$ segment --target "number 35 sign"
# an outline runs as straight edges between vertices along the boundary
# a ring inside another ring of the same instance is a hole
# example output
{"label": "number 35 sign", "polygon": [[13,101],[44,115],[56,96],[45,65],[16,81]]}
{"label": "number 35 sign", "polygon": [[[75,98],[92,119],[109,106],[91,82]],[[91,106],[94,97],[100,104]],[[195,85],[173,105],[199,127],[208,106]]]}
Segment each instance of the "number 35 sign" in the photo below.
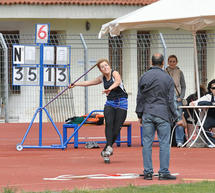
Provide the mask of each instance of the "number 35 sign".
{"label": "number 35 sign", "polygon": [[50,30],[49,24],[36,24],[36,43],[48,43],[49,35],[49,28]]}

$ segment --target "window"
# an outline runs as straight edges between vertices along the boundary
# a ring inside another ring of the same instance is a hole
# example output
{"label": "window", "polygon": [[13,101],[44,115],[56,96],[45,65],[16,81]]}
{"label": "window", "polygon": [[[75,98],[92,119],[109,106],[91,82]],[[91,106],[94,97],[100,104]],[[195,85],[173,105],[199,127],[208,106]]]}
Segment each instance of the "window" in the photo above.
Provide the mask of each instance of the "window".
{"label": "window", "polygon": [[[12,73],[12,45],[15,44],[19,44],[20,39],[19,32],[20,31],[0,31],[1,34],[2,32],[5,41],[7,45],[8,49],[8,82],[11,94],[20,94],[21,90],[20,86],[13,86],[12,83],[13,74]],[[1,67],[0,71],[1,75],[1,81],[4,80],[4,59],[3,52],[1,49],[0,59],[0,63]]]}
{"label": "window", "polygon": [[114,37],[110,37],[109,35],[109,60],[112,66],[112,69],[118,71],[122,78],[122,50],[123,44],[122,35],[119,36]]}
{"label": "window", "polygon": [[207,85],[207,36],[206,31],[198,31],[196,35],[197,47],[198,66],[199,70],[199,78],[200,84]]}
{"label": "window", "polygon": [[138,67],[137,72],[138,80],[139,80],[142,74],[147,71],[150,67],[150,33],[145,31],[138,31],[137,34],[137,69]]}

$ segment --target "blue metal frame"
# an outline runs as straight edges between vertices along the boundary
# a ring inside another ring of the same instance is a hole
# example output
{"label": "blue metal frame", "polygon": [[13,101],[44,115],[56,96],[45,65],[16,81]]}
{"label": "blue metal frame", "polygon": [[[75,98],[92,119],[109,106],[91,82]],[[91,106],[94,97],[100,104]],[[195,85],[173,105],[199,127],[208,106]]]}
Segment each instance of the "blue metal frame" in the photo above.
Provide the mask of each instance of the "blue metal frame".
{"label": "blue metal frame", "polygon": [[[69,51],[69,63],[64,65],[55,64],[54,68],[53,65],[54,64],[43,64],[43,66],[48,67],[50,67],[51,65],[51,67],[56,69],[57,68],[66,68],[68,71],[68,82],[70,85],[71,81],[70,75],[71,59],[71,46],[64,45],[60,46],[57,46],[49,45],[47,46],[59,47],[67,47]],[[55,84],[57,85],[48,85],[46,86],[55,87],[63,87],[66,85],[59,85]],[[48,45],[44,45],[46,46]]]}
{"label": "blue metal frame", "polygon": [[[46,109],[47,108],[43,108],[43,54],[44,44],[41,44],[40,47],[40,94],[39,103],[39,107],[36,111],[33,117],[25,134],[21,143],[19,144],[17,144],[17,150],[22,150],[22,148],[50,148],[54,149],[59,148],[64,149],[65,147],[63,143],[63,139],[61,134],[55,124],[51,117]],[[44,110],[59,136],[60,140],[60,145],[43,146],[42,143],[42,122],[43,124],[42,115],[42,111]],[[23,145],[26,138],[36,117],[36,116],[39,112],[39,142],[38,146]]]}
{"label": "blue metal frame", "polygon": [[[62,136],[54,122],[45,107],[47,106],[44,106],[43,108],[43,78],[44,65],[43,63],[44,45],[47,45],[45,44],[36,44],[40,46],[40,65],[39,63],[40,69],[40,79],[39,84],[40,88],[39,107],[36,111],[34,115],[22,140],[20,144],[17,144],[17,150],[21,151],[24,148],[44,148],[59,149],[63,149],[67,146],[64,145]],[[43,121],[42,118],[42,114],[43,110],[44,110],[48,117],[55,129],[60,139],[60,144],[47,146],[42,145],[42,126]],[[39,144],[37,145],[23,145],[28,134],[30,130],[37,115],[38,113],[39,115]],[[48,41],[49,39],[50,26],[48,23],[49,28],[48,37]],[[69,58],[71,62],[71,51],[69,57]],[[68,65],[70,68],[70,61]],[[35,41],[36,39],[36,33],[35,35]],[[71,47],[69,46],[66,47],[70,47],[70,51],[71,49]],[[70,80],[69,78],[69,82],[70,84]]]}
{"label": "blue metal frame", "polygon": [[[21,148],[44,148],[48,149],[46,148],[57,149],[62,149],[66,148],[63,143],[63,139],[62,136],[57,127],[53,121],[47,110],[44,108],[37,108],[37,109],[32,119],[24,136],[20,144],[17,144],[17,148],[19,146],[21,146]],[[38,113],[42,112],[42,110],[44,110],[50,120],[56,131],[59,136],[60,140],[60,145],[43,146],[42,143],[42,125],[40,125],[39,132],[40,133],[39,136],[40,136],[39,139],[39,144],[38,146],[30,145],[23,145],[26,138],[31,128],[36,117]]]}
{"label": "blue metal frame", "polygon": [[94,110],[89,113],[89,114],[80,125],[76,128],[71,136],[64,142],[64,146],[68,146],[67,145],[71,139],[71,138],[75,136],[78,131],[83,125],[90,116],[95,112],[103,112],[103,110]]}
{"label": "blue metal frame", "polygon": [[[74,144],[74,147],[77,148],[78,148],[78,144],[86,144],[86,140],[85,142],[78,142],[78,132],[83,125],[92,114],[96,112],[105,112],[102,110],[94,110],[89,113],[89,114],[83,121],[80,125],[76,124],[64,124],[63,127],[63,142],[65,147],[67,147],[68,144]],[[124,125],[121,127],[127,127],[127,140],[122,141],[120,136],[122,136],[119,134],[116,141],[117,146],[119,147],[121,143],[127,143],[128,147],[132,146],[131,145],[131,124],[127,124],[129,125]],[[67,128],[73,128],[74,130],[73,134],[67,139]],[[106,139],[105,141],[96,141],[96,143],[101,144],[106,143]],[[70,141],[74,136],[74,142],[70,142]]]}
{"label": "blue metal frame", "polygon": [[[40,64],[14,64],[14,58],[12,60],[12,75],[13,73],[13,67],[23,67],[23,68],[27,67],[31,67],[35,68],[33,67],[39,68]],[[29,84],[14,84],[13,78],[12,80],[12,85],[17,86],[39,86],[39,84],[31,84],[33,85]],[[33,46],[37,48],[38,46],[39,45],[28,44],[30,45],[26,44],[13,44],[13,45],[12,50],[14,50],[13,46],[14,47],[15,46]],[[14,57],[14,53],[11,55]]]}

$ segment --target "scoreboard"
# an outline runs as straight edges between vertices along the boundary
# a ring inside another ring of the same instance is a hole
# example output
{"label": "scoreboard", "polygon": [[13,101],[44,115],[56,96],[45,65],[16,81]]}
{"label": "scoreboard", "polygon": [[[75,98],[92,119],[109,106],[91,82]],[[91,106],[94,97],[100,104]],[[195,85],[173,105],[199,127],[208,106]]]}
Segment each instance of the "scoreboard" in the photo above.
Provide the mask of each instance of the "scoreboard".
{"label": "scoreboard", "polygon": [[[29,85],[29,86],[33,85],[38,86],[41,84],[40,79],[42,78],[42,81],[43,86],[67,86],[70,82],[70,72],[71,50],[71,46],[56,46],[45,44],[48,39],[48,27],[44,24],[39,24],[36,28],[36,43],[38,44],[32,45],[13,45],[13,85]],[[42,77],[41,76],[41,69],[42,71]]]}

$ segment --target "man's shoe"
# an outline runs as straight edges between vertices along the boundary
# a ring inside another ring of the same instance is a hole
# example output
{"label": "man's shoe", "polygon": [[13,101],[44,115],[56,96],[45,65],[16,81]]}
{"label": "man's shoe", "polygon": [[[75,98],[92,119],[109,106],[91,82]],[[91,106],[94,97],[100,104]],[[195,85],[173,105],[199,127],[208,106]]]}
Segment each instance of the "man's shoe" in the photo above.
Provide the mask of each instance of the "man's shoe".
{"label": "man's shoe", "polygon": [[148,174],[144,174],[144,179],[147,180],[152,180],[152,173],[146,173]]}
{"label": "man's shoe", "polygon": [[176,180],[176,176],[174,176],[168,173],[169,174],[165,174],[161,173],[159,174],[159,178],[157,179],[162,180]]}

